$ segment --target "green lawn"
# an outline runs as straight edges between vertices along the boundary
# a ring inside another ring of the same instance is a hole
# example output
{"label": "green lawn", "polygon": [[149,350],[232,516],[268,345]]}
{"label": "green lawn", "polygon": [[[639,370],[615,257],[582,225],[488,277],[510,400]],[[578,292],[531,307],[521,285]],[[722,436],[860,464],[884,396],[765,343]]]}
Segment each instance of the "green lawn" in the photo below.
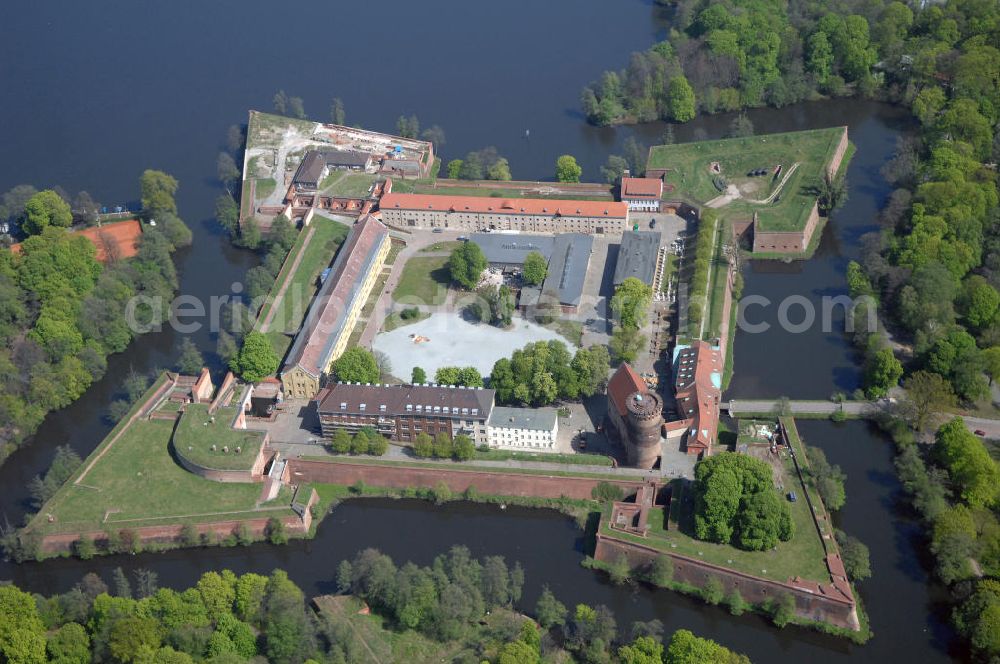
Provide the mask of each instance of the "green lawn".
{"label": "green lawn", "polygon": [[388,269],[383,269],[373,285],[367,300],[360,313],[360,318],[366,320],[370,317],[385,286],[388,280],[390,273]]}
{"label": "green lawn", "polygon": [[273,193],[276,187],[276,181],[272,178],[263,178],[255,180],[255,198],[258,200],[264,200]]}
{"label": "green lawn", "polygon": [[[177,425],[174,437],[174,446],[177,453],[193,463],[205,468],[220,470],[249,470],[252,466],[263,442],[263,434],[257,431],[235,430],[231,428],[231,424],[236,415],[236,409],[232,407],[222,407],[210,416],[208,412],[208,404],[189,404]],[[241,449],[240,454],[235,453],[237,448]]]}
{"label": "green lawn", "polygon": [[[261,484],[221,483],[203,479],[184,470],[173,459],[168,448],[173,423],[165,420],[140,420],[133,425],[90,470],[78,486],[68,481],[43,508],[30,527],[45,532],[70,532],[133,527],[183,522],[192,523],[228,518],[252,518],[261,515],[255,512],[261,489]],[[287,492],[262,508],[277,516],[290,515],[290,496]]]}
{"label": "green lawn", "polygon": [[711,287],[708,293],[709,300],[707,310],[709,316],[703,337],[706,341],[719,337],[724,310],[725,296],[727,285],[726,278],[729,264],[722,252],[722,244],[725,233],[720,231],[712,262],[711,275]]}
{"label": "green lawn", "polygon": [[[816,198],[805,191],[820,179],[841,137],[842,127],[824,129],[669,145],[653,146],[646,169],[661,168],[673,169],[666,175],[666,182],[675,186],[678,193],[702,204],[720,194],[712,180],[719,176],[710,170],[711,163],[718,162],[721,168],[721,175],[729,183],[745,188],[757,187],[755,191],[745,194],[746,198],[765,200],[795,162],[801,163],[786,183],[777,202],[758,204],[739,199],[719,210],[728,219],[747,218],[757,211],[762,230],[794,230],[802,228]],[[748,171],[767,168],[770,174],[760,177],[747,177]],[[780,163],[783,172],[777,177],[772,177],[769,171]]]}
{"label": "green lawn", "polygon": [[573,344],[578,347],[582,346],[583,331],[584,324],[580,321],[569,319],[560,319],[555,320],[551,324],[546,326],[555,331]]}
{"label": "green lawn", "polygon": [[447,265],[448,261],[448,256],[433,257],[417,256],[409,259],[404,267],[398,284],[393,294],[393,299],[399,301],[408,298],[410,302],[432,305],[442,305],[451,281]]}
{"label": "green lawn", "polygon": [[[693,516],[685,509],[676,510],[673,516],[679,516],[682,529],[667,529],[665,515],[661,507],[650,514],[648,537],[642,537],[611,529],[608,525],[609,513],[607,508],[601,521],[602,534],[660,549],[664,551],[702,560],[749,574],[783,582],[794,576],[799,576],[824,583],[829,582],[829,574],[825,562],[825,552],[811,519],[804,497],[800,496],[798,501],[790,504],[795,525],[795,533],[789,542],[780,542],[773,551],[745,551],[729,545],[712,543],[699,540],[693,536]],[[672,500],[671,509],[677,509],[678,505]]]}
{"label": "green lawn", "polygon": [[404,319],[398,311],[394,311],[384,320],[381,331],[388,332],[398,328],[424,320],[430,317],[431,313],[423,311],[419,311],[415,317],[408,319]]}
{"label": "green lawn", "polygon": [[373,184],[378,176],[374,174],[349,172],[350,171],[334,171],[319,185],[321,193],[331,196],[353,198],[367,198]]}
{"label": "green lawn", "polygon": [[[309,242],[305,242],[309,229],[301,231],[258,316],[258,326],[265,320],[271,307],[277,307],[267,328],[268,332],[285,332],[293,334],[299,330],[310,303],[318,288],[318,278],[323,269],[331,265],[336,253],[350,230],[350,226],[316,215],[310,226],[314,230]],[[286,280],[289,284],[280,300],[275,302],[278,293]],[[293,274],[291,269],[295,256],[301,254],[302,258]]]}
{"label": "green lawn", "polygon": [[421,249],[420,252],[429,253],[446,252],[450,254],[453,250],[463,245],[464,243],[460,241],[444,241],[442,242],[438,242]]}

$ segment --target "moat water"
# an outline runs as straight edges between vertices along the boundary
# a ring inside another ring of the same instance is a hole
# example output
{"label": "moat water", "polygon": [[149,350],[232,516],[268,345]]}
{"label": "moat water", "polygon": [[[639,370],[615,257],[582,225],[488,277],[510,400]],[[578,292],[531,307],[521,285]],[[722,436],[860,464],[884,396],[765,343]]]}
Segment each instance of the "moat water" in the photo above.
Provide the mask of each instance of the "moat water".
{"label": "moat water", "polygon": [[[179,209],[195,233],[194,246],[175,255],[183,292],[202,298],[226,294],[258,260],[253,254],[233,249],[211,218],[216,195],[215,162],[229,124],[245,122],[247,108],[268,109],[275,90],[303,97],[311,116],[324,120],[332,97],[344,99],[350,124],[391,131],[398,115],[416,113],[424,126],[439,124],[446,129],[445,159],[491,144],[509,159],[517,178],[551,178],[557,155],[574,153],[588,178],[599,178],[599,166],[632,134],[648,145],[658,141],[663,125],[601,130],[585,125],[577,107],[581,86],[666,34],[669,12],[641,0],[553,0],[547,3],[516,0],[500,5],[439,0],[419,5],[391,0],[377,14],[393,19],[379,29],[369,2],[300,2],[312,25],[330,25],[337,39],[279,40],[272,31],[274,6],[257,0],[210,2],[192,13],[171,4],[60,1],[18,5],[0,26],[0,84],[10,92],[0,127],[0,191],[21,183],[88,191],[106,205],[135,200],[142,169],[162,168],[180,179]],[[736,617],[673,593],[610,585],[603,575],[582,569],[583,535],[566,517],[546,511],[372,500],[346,503],[326,518],[314,540],[276,548],[268,545],[0,566],[0,577],[45,594],[69,589],[88,570],[109,577],[113,567],[154,569],[162,586],[187,587],[208,569],[263,572],[284,567],[308,594],[331,591],[336,561],[372,545],[398,559],[426,563],[453,544],[465,544],[478,555],[499,554],[521,562],[528,574],[523,606],[530,607],[545,583],[565,602],[607,603],[624,628],[633,620],[661,619],[668,632],[683,626],[749,655],[755,662],[950,661],[950,641],[941,588],[930,582],[919,528],[894,476],[890,444],[866,424],[804,421],[800,431],[848,473],[848,504],[834,520],[871,547],[873,578],[858,585],[876,637],[861,647],[802,629],[775,630],[757,616]],[[827,225],[815,259],[804,263],[751,262],[744,270],[747,294],[764,295],[776,303],[789,294],[810,299],[845,293],[843,272],[891,189],[878,174],[899,136],[910,127],[903,113],[886,105],[844,100],[753,111],[749,114],[758,132],[847,124],[858,149],[848,173],[850,198]],[[26,509],[26,482],[49,466],[55,446],[68,443],[86,456],[110,429],[102,417],[124,375],[172,365],[181,336],[168,330],[146,336],[109,361],[109,373],[73,405],[49,416],[33,441],[0,466],[0,515],[17,524]],[[736,374],[729,393],[738,397],[821,397],[855,388],[861,379],[857,358],[839,329],[790,335],[773,326],[768,333],[736,336]],[[722,136],[732,118],[719,115],[676,128],[677,141]],[[214,370],[221,369],[211,336],[205,330],[192,335]],[[775,321],[776,305],[753,318]]]}

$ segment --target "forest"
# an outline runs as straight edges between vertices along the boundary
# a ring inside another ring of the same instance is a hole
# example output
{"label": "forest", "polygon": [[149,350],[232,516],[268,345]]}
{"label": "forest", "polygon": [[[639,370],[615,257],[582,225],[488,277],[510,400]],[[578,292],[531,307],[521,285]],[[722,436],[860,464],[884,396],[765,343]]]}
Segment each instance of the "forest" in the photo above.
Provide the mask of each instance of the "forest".
{"label": "forest", "polygon": [[[17,251],[0,248],[0,461],[31,436],[49,411],[65,407],[81,396],[106,370],[108,355],[123,351],[140,330],[154,329],[169,316],[169,307],[178,283],[171,252],[191,242],[191,232],[178,217],[174,195],[179,183],[161,171],[146,170],[140,180],[143,220],[156,219],[156,226],[145,222],[136,255],[127,258],[106,249],[107,261],[98,262],[95,244],[72,229],[97,224],[97,205],[85,191],[72,200],[60,188],[38,191],[29,185],[20,185],[2,195],[0,217],[25,235]],[[129,311],[129,303],[136,295],[144,298]]]}
{"label": "forest", "polygon": [[[640,664],[749,664],[748,658],[682,629],[665,640],[659,620],[634,624],[625,637],[607,607],[578,605],[571,611],[545,588],[531,616],[517,612],[524,580],[523,570],[496,555],[475,560],[464,546],[437,557],[428,568],[409,563],[399,566],[375,549],[367,549],[336,567],[335,577],[341,596],[317,598],[314,612],[301,589],[280,569],[266,576],[249,572],[239,576],[227,570],[204,573],[194,587],[179,591],[159,587],[156,572],[138,568],[131,579],[119,568],[113,572],[111,586],[95,574],[87,574],[70,592],[53,596],[32,595],[12,585],[0,586],[0,660],[24,664],[45,663],[133,662],[138,664],[235,663],[263,660],[277,664],[308,662],[337,663],[379,661],[375,653],[384,653],[385,661],[424,660],[445,654],[456,664],[530,664],[545,661]],[[343,600],[362,600],[372,613],[345,612]]]}

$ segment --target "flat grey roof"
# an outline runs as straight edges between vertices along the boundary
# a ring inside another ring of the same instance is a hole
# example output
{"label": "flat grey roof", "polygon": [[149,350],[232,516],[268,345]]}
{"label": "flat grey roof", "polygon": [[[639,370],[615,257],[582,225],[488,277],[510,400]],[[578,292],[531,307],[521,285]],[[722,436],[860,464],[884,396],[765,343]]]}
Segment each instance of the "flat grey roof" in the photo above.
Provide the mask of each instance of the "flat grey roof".
{"label": "flat grey roof", "polygon": [[652,231],[626,231],[623,235],[617,260],[613,281],[615,286],[620,285],[627,278],[634,277],[649,285],[652,285],[655,272],[658,251],[661,237],[660,233]]}
{"label": "flat grey roof", "polygon": [[487,260],[491,264],[523,264],[528,254],[534,251],[541,253],[547,261],[551,259],[555,238],[551,236],[515,234],[489,233],[475,233],[470,236],[470,240],[479,246]]}
{"label": "flat grey roof", "polygon": [[548,408],[541,409],[500,407],[494,407],[488,421],[488,426],[545,431],[551,431],[555,426],[557,418],[557,410]]}

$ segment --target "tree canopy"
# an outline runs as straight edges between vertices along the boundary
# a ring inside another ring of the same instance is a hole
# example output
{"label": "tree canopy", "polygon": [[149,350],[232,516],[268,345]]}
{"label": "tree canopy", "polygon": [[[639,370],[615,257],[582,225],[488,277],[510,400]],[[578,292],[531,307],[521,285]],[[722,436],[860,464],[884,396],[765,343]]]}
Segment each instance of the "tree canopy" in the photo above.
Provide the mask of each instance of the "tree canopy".
{"label": "tree canopy", "polygon": [[256,383],[269,376],[273,376],[278,369],[280,360],[274,350],[268,337],[262,333],[254,331],[247,335],[239,352],[231,362],[231,369],[247,382]]}
{"label": "tree canopy", "polygon": [[556,181],[561,182],[572,183],[580,181],[580,177],[582,173],[582,169],[573,156],[568,154],[558,157],[556,164]]}
{"label": "tree canopy", "polygon": [[504,404],[523,404],[538,406],[550,404],[559,399],[573,400],[595,394],[606,382],[610,359],[606,347],[597,345],[577,350],[573,356],[562,341],[553,340],[546,342],[536,342],[514,352],[511,358],[502,358],[495,363],[490,378],[490,386],[496,390],[497,402]]}
{"label": "tree canopy", "polygon": [[476,288],[483,271],[487,268],[487,261],[480,247],[472,241],[463,243],[452,251],[448,263],[450,276],[454,282],[468,289]]}
{"label": "tree canopy", "polygon": [[532,251],[525,258],[522,269],[522,277],[525,283],[531,285],[540,285],[546,277],[548,266],[546,259],[540,252]]}
{"label": "tree canopy", "polygon": [[331,372],[336,379],[343,382],[378,383],[380,379],[380,371],[374,355],[371,351],[359,346],[352,346],[332,363]]}
{"label": "tree canopy", "polygon": [[778,494],[775,488],[770,465],[749,455],[723,452],[703,459],[695,466],[695,531],[698,538],[713,542],[730,544],[746,550],[765,550],[773,548],[778,542],[791,540],[794,530],[788,505]]}

